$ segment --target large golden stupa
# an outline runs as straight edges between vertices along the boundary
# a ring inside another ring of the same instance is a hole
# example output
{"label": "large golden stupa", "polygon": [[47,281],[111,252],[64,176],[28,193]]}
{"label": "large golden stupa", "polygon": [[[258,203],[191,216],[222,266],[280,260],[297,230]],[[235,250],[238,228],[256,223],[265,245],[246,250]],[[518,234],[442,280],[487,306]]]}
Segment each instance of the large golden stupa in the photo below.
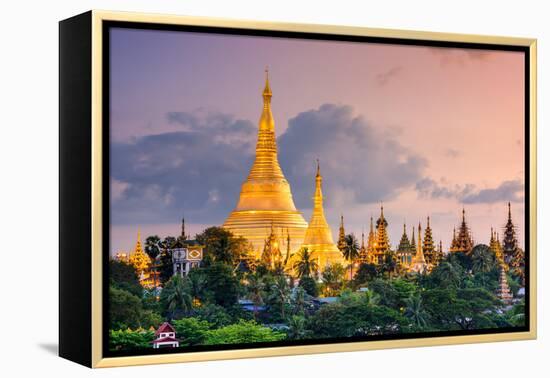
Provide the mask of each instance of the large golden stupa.
{"label": "large golden stupa", "polygon": [[306,233],[302,247],[307,248],[312,253],[312,257],[318,261],[319,269],[323,270],[327,265],[331,265],[335,263],[345,263],[341,252],[334,243],[331,230],[325,218],[323,205],[322,182],[322,177],[320,172],[319,161],[317,164],[317,171],[315,179],[315,191],[313,199],[314,205],[312,215]]}
{"label": "large golden stupa", "polygon": [[272,93],[270,88],[268,75],[266,70],[266,81],[263,93],[263,110],[260,118],[255,160],[246,181],[242,185],[239,199],[236,207],[222,226],[237,235],[242,236],[252,243],[255,251],[259,256],[272,229],[279,230],[290,237],[290,251],[295,252],[301,245],[308,225],[300,212],[296,209],[289,184],[284,175],[278,162],[274,120],[271,109],[271,101]]}

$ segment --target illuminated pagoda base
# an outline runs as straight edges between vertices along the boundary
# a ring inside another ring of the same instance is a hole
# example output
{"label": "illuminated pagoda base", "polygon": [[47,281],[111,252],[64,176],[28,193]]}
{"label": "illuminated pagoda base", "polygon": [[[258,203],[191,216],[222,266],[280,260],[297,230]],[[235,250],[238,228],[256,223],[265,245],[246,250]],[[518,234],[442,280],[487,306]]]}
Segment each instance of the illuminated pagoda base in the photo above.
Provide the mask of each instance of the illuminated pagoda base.
{"label": "illuminated pagoda base", "polygon": [[270,234],[272,229],[281,230],[290,236],[290,246],[291,252],[297,251],[302,243],[307,227],[307,223],[300,212],[296,209],[293,199],[290,186],[281,169],[278,162],[274,120],[271,110],[271,99],[272,95],[266,70],[266,81],[263,93],[263,110],[260,118],[255,160],[247,179],[242,185],[239,200],[235,209],[224,222],[223,227],[236,235],[246,238],[252,245],[257,258],[259,259],[266,239]]}

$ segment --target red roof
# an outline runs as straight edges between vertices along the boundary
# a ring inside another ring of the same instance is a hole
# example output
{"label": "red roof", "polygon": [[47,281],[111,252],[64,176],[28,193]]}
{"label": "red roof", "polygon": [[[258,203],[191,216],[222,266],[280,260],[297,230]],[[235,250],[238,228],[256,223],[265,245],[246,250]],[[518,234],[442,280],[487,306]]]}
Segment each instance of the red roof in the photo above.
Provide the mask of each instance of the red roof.
{"label": "red roof", "polygon": [[163,338],[157,339],[152,341],[153,344],[164,342],[176,342],[180,341],[176,339],[171,337],[165,337]]}
{"label": "red roof", "polygon": [[159,335],[161,333],[174,332],[175,334],[175,330],[171,324],[167,322],[164,322],[158,329],[155,333],[155,336]]}

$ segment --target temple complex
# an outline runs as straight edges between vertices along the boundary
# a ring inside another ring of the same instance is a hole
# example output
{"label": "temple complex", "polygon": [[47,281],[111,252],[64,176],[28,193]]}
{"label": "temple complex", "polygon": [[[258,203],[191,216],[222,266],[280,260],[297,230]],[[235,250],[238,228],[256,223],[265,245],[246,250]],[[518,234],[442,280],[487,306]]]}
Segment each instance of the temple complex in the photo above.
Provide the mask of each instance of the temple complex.
{"label": "temple complex", "polygon": [[456,231],[457,230],[453,229],[453,237],[451,245],[450,252],[459,252],[469,254],[474,246],[474,242],[470,233],[470,231],[465,218],[465,211],[463,207],[462,214],[462,221],[459,230],[458,235],[456,235]]}
{"label": "temple complex", "polygon": [[317,162],[317,170],[315,180],[315,190],[313,200],[314,205],[310,222],[306,231],[303,243],[301,248],[306,248],[312,253],[312,257],[318,261],[318,265],[322,270],[326,266],[335,263],[344,263],[343,255],[334,242],[332,237],[332,233],[324,215],[322,187],[322,175],[321,177],[319,162]]}
{"label": "temple complex", "polygon": [[258,137],[254,162],[246,180],[242,185],[237,205],[226,220],[223,226],[234,234],[246,238],[253,246],[257,257],[259,258],[272,226],[276,229],[287,229],[292,243],[291,250],[296,251],[302,243],[308,225],[300,212],[296,209],[293,199],[290,186],[283,173],[278,162],[275,129],[275,124],[271,109],[272,92],[270,87],[268,74],[266,70],[266,79],[263,94],[263,108],[259,123]]}

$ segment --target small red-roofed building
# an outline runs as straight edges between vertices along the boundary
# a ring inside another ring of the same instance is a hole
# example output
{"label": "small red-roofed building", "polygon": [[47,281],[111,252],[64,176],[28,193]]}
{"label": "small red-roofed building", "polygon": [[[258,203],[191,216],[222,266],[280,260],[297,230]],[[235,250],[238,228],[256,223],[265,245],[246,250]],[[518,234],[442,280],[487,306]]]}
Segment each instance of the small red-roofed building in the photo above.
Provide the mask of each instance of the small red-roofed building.
{"label": "small red-roofed building", "polygon": [[165,321],[158,329],[155,333],[155,340],[152,341],[153,347],[155,349],[170,347],[179,347],[179,340],[176,339],[176,334],[175,330],[171,324]]}

